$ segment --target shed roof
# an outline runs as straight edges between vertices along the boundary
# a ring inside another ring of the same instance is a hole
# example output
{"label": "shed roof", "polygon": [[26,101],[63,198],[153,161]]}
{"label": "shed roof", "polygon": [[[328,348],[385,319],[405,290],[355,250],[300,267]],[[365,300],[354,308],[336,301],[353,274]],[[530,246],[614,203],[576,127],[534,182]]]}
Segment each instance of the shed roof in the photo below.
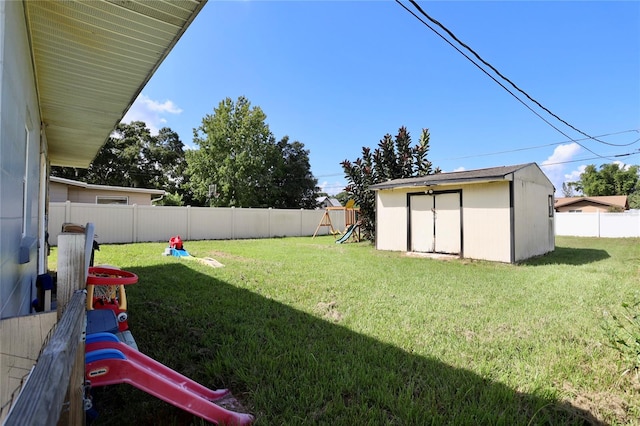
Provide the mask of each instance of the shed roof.
{"label": "shed roof", "polygon": [[24,5],[41,116],[48,144],[48,154],[52,165],[87,167],[161,63],[205,4],[207,0],[156,0],[147,2],[94,0],[90,1],[24,1]]}
{"label": "shed roof", "polygon": [[441,173],[418,177],[391,180],[386,182],[371,185],[369,189],[378,190],[405,187],[410,187],[431,186],[447,184],[454,184],[503,180],[512,180],[512,174],[516,171],[532,165],[536,165],[536,162],[517,165],[496,167],[456,172]]}
{"label": "shed roof", "polygon": [[617,196],[594,196],[590,197],[586,196],[578,197],[571,197],[557,198],[555,201],[555,208],[566,206],[582,202],[589,202],[595,204],[610,207],[620,207],[628,210],[628,197],[625,195],[619,195]]}
{"label": "shed roof", "polygon": [[94,190],[109,191],[130,192],[150,194],[159,195],[163,195],[166,193],[164,190],[152,189],[138,188],[124,187],[104,185],[90,184],[87,183],[59,177],[52,176],[48,179],[52,182]]}

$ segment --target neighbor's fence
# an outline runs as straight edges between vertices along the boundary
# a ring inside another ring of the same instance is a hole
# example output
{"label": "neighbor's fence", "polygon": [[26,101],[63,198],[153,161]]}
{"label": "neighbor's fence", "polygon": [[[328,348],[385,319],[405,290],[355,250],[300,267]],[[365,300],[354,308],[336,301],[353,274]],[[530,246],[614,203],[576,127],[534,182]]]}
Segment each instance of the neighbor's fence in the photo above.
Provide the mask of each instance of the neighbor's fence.
{"label": "neighbor's fence", "polygon": [[[62,203],[50,203],[48,217],[49,243],[55,246],[63,223],[71,223],[84,224],[90,222],[94,224],[98,243],[122,243],[168,241],[173,236],[180,235],[183,240],[201,240],[266,238],[290,236],[310,236],[314,234],[324,214],[324,209],[314,210],[234,208],[184,207],[124,205],[103,205],[66,202]],[[335,230],[343,231],[345,227],[344,211],[330,211],[331,222]],[[318,230],[318,235],[327,235],[330,228],[326,225]]]}
{"label": "neighbor's fence", "polygon": [[622,213],[555,213],[555,235],[564,236],[605,237],[613,238],[628,237],[640,237],[640,212],[636,211],[630,211]]}

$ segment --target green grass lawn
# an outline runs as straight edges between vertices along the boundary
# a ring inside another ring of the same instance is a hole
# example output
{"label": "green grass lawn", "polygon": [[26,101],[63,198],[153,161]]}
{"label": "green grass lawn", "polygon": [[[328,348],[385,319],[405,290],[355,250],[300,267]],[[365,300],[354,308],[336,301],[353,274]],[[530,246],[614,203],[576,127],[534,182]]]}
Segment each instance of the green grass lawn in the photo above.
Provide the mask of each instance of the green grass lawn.
{"label": "green grass lawn", "polygon": [[[215,269],[192,260],[161,256],[167,243],[102,245],[95,262],[115,265],[138,274],[139,283],[128,288],[130,328],[142,352],[211,388],[229,387],[260,425],[501,424],[636,424],[640,414],[640,386],[636,375],[624,374],[618,353],[608,346],[602,326],[604,312],[616,309],[639,290],[640,239],[557,238],[556,252],[519,265],[463,260],[447,261],[407,257],[400,253],[377,251],[368,243],[336,245],[330,237],[223,241],[186,241],[185,248],[196,257],[212,257],[226,266]],[[199,420],[125,384],[96,391],[96,404],[101,416],[95,424],[202,424]]]}

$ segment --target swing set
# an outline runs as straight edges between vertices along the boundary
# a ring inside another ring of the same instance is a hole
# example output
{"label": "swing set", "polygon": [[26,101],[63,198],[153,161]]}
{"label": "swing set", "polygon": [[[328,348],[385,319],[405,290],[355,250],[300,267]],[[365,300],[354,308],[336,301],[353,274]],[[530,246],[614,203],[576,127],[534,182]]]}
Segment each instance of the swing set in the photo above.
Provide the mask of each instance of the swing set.
{"label": "swing set", "polygon": [[[335,236],[348,233],[348,231],[355,242],[359,241],[359,234],[353,233],[353,229],[359,226],[358,215],[359,207],[354,207],[355,201],[350,199],[345,206],[335,207],[326,207],[323,215],[314,233],[312,238],[315,238],[321,227],[329,227],[329,232]],[[344,211],[345,223],[345,228],[344,232],[335,229],[331,221],[330,211]],[[343,238],[339,239],[343,241]]]}

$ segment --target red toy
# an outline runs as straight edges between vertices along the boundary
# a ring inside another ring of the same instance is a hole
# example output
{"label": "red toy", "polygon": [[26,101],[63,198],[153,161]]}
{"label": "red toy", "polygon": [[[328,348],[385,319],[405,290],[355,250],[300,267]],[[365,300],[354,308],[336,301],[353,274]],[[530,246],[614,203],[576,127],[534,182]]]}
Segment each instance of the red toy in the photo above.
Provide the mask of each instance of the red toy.
{"label": "red toy", "polygon": [[118,328],[120,332],[128,330],[128,319],[126,294],[124,286],[137,283],[138,279],[137,275],[133,273],[115,268],[103,267],[90,267],[87,279],[87,310],[100,309],[110,309],[114,312],[118,321]]}
{"label": "red toy", "polygon": [[182,241],[180,236],[179,235],[175,237],[171,237],[170,241],[169,242],[170,248],[172,248],[178,250],[183,250],[183,241]]}

